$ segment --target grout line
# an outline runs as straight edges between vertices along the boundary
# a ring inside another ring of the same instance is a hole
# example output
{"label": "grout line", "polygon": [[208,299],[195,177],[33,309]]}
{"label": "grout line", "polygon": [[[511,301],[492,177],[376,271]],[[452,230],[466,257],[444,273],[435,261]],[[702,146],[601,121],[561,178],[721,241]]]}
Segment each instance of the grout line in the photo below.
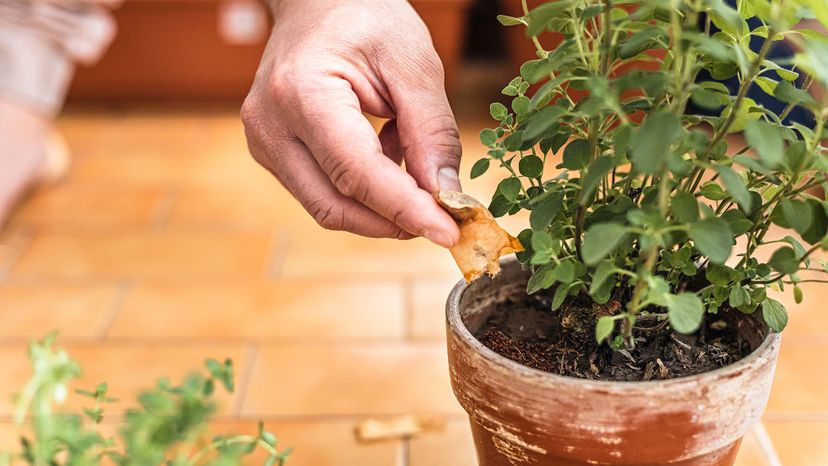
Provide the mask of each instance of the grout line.
{"label": "grout line", "polygon": [[401,441],[399,450],[400,452],[399,462],[399,466],[409,466],[410,462],[410,436],[405,436]]}
{"label": "grout line", "polygon": [[258,346],[254,343],[249,343],[245,349],[244,360],[247,362],[243,372],[238,379],[239,381],[236,387],[236,398],[232,410],[234,417],[240,417],[249,386],[253,376],[255,363],[258,357]]}
{"label": "grout line", "polygon": [[97,332],[97,340],[106,340],[116,319],[119,315],[124,306],[128,294],[132,287],[132,282],[128,280],[124,280],[119,284],[117,288],[103,320],[102,321]]}
{"label": "grout line", "polygon": [[26,229],[21,229],[20,231],[8,232],[6,234],[10,235],[10,239],[6,245],[0,243],[0,247],[8,247],[11,251],[8,259],[4,264],[0,264],[0,282],[5,282],[10,276],[12,271],[33,242],[34,234]]}
{"label": "grout line", "polygon": [[764,423],[759,423],[753,430],[759,446],[762,451],[768,466],[782,466],[780,459],[774,447],[771,439],[764,426]]}
{"label": "grout line", "polygon": [[153,209],[151,226],[152,226],[154,230],[164,230],[168,225],[172,212],[180,197],[180,193],[178,188],[172,188],[168,187],[164,191],[162,198],[157,201]]}
{"label": "grout line", "polygon": [[278,279],[282,274],[283,266],[291,240],[290,234],[285,232],[281,232],[277,230],[271,234],[272,238],[267,253],[268,262],[265,267],[265,279]]}
{"label": "grout line", "polygon": [[763,418],[765,422],[828,422],[828,411],[811,411],[803,412],[787,411],[766,413]]}

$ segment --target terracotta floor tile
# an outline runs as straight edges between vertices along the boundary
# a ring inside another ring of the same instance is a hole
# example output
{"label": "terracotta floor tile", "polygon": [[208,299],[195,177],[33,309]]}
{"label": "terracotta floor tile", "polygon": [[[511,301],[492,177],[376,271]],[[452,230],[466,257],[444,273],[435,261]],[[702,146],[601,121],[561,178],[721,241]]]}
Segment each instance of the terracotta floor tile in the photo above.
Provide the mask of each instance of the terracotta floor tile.
{"label": "terracotta floor tile", "polygon": [[769,412],[811,413],[815,411],[828,412],[828,398],[826,394],[824,374],[828,373],[828,344],[815,344],[809,345],[797,344],[793,341],[785,343],[783,338],[783,343],[776,371],[775,380],[768,407]]}
{"label": "terracotta floor tile", "polygon": [[[265,428],[277,437],[277,449],[293,448],[288,459],[286,466],[392,466],[401,464],[402,449],[400,440],[365,443],[357,442],[354,433],[354,421],[323,420],[302,422],[264,422]],[[256,434],[257,423],[253,421],[237,421],[233,422],[216,422],[213,427],[218,432],[226,434]],[[258,452],[243,464],[260,466],[265,455]]]}
{"label": "terracotta floor tile", "polygon": [[809,338],[817,337],[828,341],[828,314],[825,310],[825,304],[828,300],[828,286],[821,283],[803,283],[801,286],[804,297],[802,303],[796,304],[793,298],[791,290],[786,288],[786,293],[775,293],[774,297],[785,305],[789,315],[788,325],[785,329],[783,335],[786,340],[795,339],[802,337]]}
{"label": "terracotta floor tile", "polygon": [[61,229],[80,228],[87,229],[119,227],[123,228],[148,226],[153,223],[159,205],[165,193],[158,189],[145,189],[101,188],[66,183],[47,189],[41,190],[29,197],[12,218],[12,223],[30,227]]}
{"label": "terracotta floor tile", "polygon": [[197,188],[182,190],[176,198],[171,209],[168,225],[175,227],[181,226],[192,227],[211,227],[231,225],[236,226],[268,228],[277,225],[281,227],[289,225],[316,226],[310,217],[292,197],[278,184],[269,180],[251,189],[233,189]]}
{"label": "terracotta floor tile", "polygon": [[187,278],[209,276],[243,276],[254,277],[262,275],[267,263],[271,239],[268,233],[226,232],[215,232],[178,230],[161,232],[126,232],[71,234],[49,233],[36,236],[27,252],[23,255],[13,273],[22,276],[93,277],[170,277]]}
{"label": "terracotta floor tile", "polygon": [[457,418],[447,422],[445,430],[441,432],[428,432],[410,440],[409,455],[409,466],[477,466],[477,460],[468,420]]}
{"label": "terracotta floor tile", "polygon": [[450,278],[460,276],[459,271],[448,251],[421,238],[405,241],[386,239],[369,239],[342,232],[325,231],[315,227],[299,233],[293,233],[289,241],[284,262],[281,271],[282,276],[287,278],[302,277],[312,277],[327,278],[345,275],[349,276],[372,277],[446,276]]}
{"label": "terracotta floor tile", "polygon": [[745,436],[741,445],[737,459],[734,466],[771,466],[766,457],[760,445],[755,432],[751,431]]}
{"label": "terracotta floor tile", "polygon": [[390,281],[364,281],[342,280],[331,283],[289,280],[276,282],[217,283],[213,282],[193,284],[141,283],[133,287],[127,296],[122,310],[113,324],[110,336],[136,338],[279,338],[295,339],[310,338],[402,338],[404,330],[404,309],[402,284]]}
{"label": "terracotta floor tile", "polygon": [[444,339],[446,334],[445,329],[445,305],[449,293],[458,281],[450,278],[442,278],[440,279],[415,279],[410,286],[411,318],[411,336],[417,338]]}
{"label": "terracotta floor tile", "polygon": [[267,345],[258,352],[243,410],[243,415],[384,415],[407,413],[456,413],[460,410],[449,385],[446,353],[443,344],[330,344],[310,342],[306,344]]}
{"label": "terracotta floor tile", "polygon": [[0,321],[0,338],[10,338],[21,339],[41,337],[51,331],[58,330],[61,337],[90,338],[99,336],[101,329],[112,309],[117,293],[117,287],[112,285],[52,283],[39,282],[22,284],[10,283],[0,284]]}
{"label": "terracotta floor tile", "polygon": [[765,426],[772,441],[782,464],[786,466],[823,466],[828,464],[828,422],[765,422]]}
{"label": "terracotta floor tile", "polygon": [[8,227],[4,228],[0,228],[0,281],[4,280],[19,259],[30,244],[30,233],[19,227]]}
{"label": "terracotta floor tile", "polygon": [[[246,372],[247,365],[246,352],[242,345],[210,344],[187,345],[155,344],[148,346],[143,344],[115,345],[107,343],[57,345],[66,348],[70,356],[82,365],[84,373],[71,388],[91,389],[104,380],[109,384],[111,396],[120,400],[108,406],[109,413],[116,415],[134,404],[135,397],[144,389],[151,388],[158,379],[168,376],[175,384],[192,372],[202,370],[206,358],[225,359],[232,358],[235,365],[236,381]],[[0,373],[0,386],[3,392],[0,398],[0,416],[7,416],[13,413],[14,408],[10,396],[22,388],[31,375],[31,371],[24,344],[0,347],[0,364],[4,368]],[[231,414],[238,394],[227,394],[220,390],[217,399],[222,414]],[[87,406],[87,399],[70,392],[66,407],[77,410],[82,406]]]}

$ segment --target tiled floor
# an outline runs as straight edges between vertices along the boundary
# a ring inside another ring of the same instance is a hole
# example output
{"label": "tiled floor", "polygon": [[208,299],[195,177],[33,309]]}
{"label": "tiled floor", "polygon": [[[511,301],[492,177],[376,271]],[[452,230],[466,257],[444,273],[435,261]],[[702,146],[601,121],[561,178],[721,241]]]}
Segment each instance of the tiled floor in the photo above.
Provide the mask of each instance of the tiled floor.
{"label": "tiled floor", "polygon": [[[448,253],[422,240],[403,242],[364,239],[320,230],[274,181],[249,158],[235,110],[201,112],[74,112],[63,117],[59,124],[74,153],[74,166],[61,186],[40,190],[20,209],[0,239],[0,387],[7,393],[22,385],[28,371],[23,350],[27,339],[59,328],[66,347],[86,366],[85,385],[107,379],[114,394],[126,400],[158,375],[181,375],[207,357],[233,357],[237,364],[238,394],[223,398],[218,430],[251,430],[262,417],[285,444],[296,447],[290,466],[360,465],[463,466],[475,464],[466,420],[449,388],[444,345],[443,301],[458,274]],[[746,438],[738,465],[828,465],[828,315],[821,306],[828,289],[809,285],[804,303],[794,309],[764,427]],[[444,430],[408,440],[361,444],[354,439],[353,425],[362,418],[407,413],[441,415],[448,421]],[[467,157],[464,174],[481,150],[476,136],[484,121],[461,119]],[[469,192],[485,198],[495,177],[464,183]],[[0,419],[9,415],[8,396],[0,396]],[[0,445],[9,445],[8,433],[0,423]]]}

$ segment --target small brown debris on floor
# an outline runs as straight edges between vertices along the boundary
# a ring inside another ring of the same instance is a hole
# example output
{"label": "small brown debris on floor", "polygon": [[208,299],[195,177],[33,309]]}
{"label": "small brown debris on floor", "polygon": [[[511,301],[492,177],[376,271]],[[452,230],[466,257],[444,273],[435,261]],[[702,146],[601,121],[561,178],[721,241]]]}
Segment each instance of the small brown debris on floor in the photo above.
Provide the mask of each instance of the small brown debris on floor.
{"label": "small brown debris on floor", "polygon": [[445,425],[445,419],[437,416],[423,416],[406,415],[384,419],[367,419],[360,422],[356,425],[355,431],[357,440],[361,442],[369,442],[402,438],[414,436],[429,431],[440,431],[444,429]]}
{"label": "small brown debris on floor", "polygon": [[449,191],[439,191],[436,195],[437,201],[456,221],[460,229],[460,241],[450,251],[468,283],[486,272],[492,277],[500,272],[499,258],[510,253],[519,252],[525,250],[520,242],[500,227],[492,215],[484,205],[470,196],[459,192]]}

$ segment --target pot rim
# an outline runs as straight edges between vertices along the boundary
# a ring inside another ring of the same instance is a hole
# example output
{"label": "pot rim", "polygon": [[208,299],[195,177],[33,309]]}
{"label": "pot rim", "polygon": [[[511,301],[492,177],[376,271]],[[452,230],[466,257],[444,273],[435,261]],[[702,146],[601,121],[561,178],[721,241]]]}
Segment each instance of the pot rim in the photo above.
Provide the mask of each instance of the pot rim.
{"label": "pot rim", "polygon": [[[488,348],[475,338],[464,324],[460,315],[460,300],[470,284],[461,278],[449,294],[446,305],[446,317],[450,331],[454,331],[460,338],[483,358],[500,369],[515,373],[519,376],[531,380],[534,384],[555,387],[567,386],[573,389],[608,392],[623,394],[641,394],[650,393],[654,390],[668,390],[685,389],[690,385],[695,386],[733,378],[756,369],[768,363],[773,357],[774,351],[781,339],[781,334],[771,331],[759,346],[747,356],[732,364],[707,372],[665,380],[637,381],[616,381],[584,379],[551,373],[529,367],[507,358]],[[513,266],[518,261],[512,256],[501,261],[501,266]]]}

